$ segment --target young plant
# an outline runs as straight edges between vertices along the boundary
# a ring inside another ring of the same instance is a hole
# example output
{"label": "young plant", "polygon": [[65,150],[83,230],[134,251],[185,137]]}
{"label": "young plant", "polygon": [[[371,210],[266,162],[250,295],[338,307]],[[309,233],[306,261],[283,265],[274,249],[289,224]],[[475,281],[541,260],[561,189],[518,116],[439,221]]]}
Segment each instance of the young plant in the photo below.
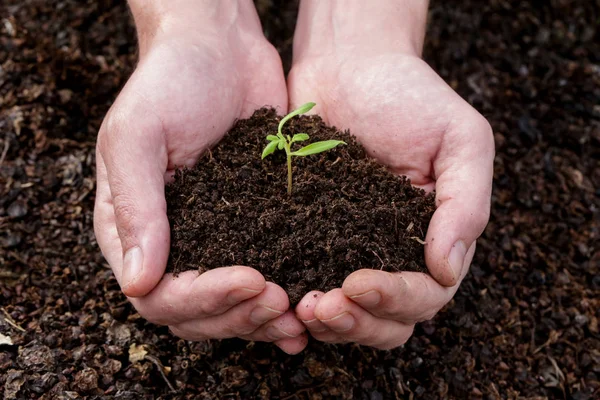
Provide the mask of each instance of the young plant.
{"label": "young plant", "polygon": [[331,149],[341,144],[346,144],[345,142],[337,140],[331,140],[316,142],[310,144],[296,151],[291,151],[292,143],[305,141],[309,139],[309,135],[305,133],[299,133],[292,136],[288,135],[283,136],[282,129],[285,123],[293,117],[310,111],[316,104],[311,101],[301,106],[284,117],[279,123],[277,135],[269,135],[265,138],[270,142],[263,151],[262,158],[263,159],[277,150],[285,150],[287,157],[288,179],[288,186],[287,191],[290,195],[292,191],[292,156],[302,157],[323,152]]}

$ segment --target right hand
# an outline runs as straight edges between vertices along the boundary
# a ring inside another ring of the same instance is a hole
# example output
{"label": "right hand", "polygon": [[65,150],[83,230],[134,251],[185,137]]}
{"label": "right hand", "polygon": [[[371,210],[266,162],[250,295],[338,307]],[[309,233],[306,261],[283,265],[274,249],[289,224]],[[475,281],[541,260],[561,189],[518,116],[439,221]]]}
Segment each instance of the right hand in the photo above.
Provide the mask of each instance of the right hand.
{"label": "right hand", "polygon": [[[97,147],[97,194],[94,215],[94,227],[98,242],[124,293],[142,316],[152,322],[169,326],[173,333],[187,340],[239,337],[251,340],[273,342],[288,353],[298,353],[307,345],[307,339],[303,325],[289,309],[289,300],[283,288],[266,281],[258,271],[242,266],[218,268],[199,275],[196,271],[183,272],[176,278],[164,274],[170,248],[170,231],[163,188],[176,167],[193,166],[204,151],[219,141],[237,119],[249,117],[255,109],[271,104],[281,112],[287,111],[287,90],[280,60],[276,51],[264,38],[257,15],[250,0],[233,3],[212,2],[202,15],[207,21],[199,21],[197,17],[188,25],[183,22],[186,18],[160,14],[159,19],[147,17],[147,8],[139,19],[134,13],[140,31],[140,19],[150,19],[155,28],[151,34],[140,34],[140,58],[138,66],[106,116],[100,129]],[[236,10],[222,10],[225,6]]]}

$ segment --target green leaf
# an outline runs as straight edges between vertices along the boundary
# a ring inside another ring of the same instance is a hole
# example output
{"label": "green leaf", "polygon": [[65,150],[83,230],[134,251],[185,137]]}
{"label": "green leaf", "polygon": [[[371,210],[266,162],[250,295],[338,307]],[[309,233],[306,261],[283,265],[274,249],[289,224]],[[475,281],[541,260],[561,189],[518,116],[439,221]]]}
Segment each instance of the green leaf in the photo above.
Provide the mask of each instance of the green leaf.
{"label": "green leaf", "polygon": [[277,136],[273,135],[268,135],[266,138],[267,140],[272,141],[278,140],[281,139]]}
{"label": "green leaf", "polygon": [[288,143],[289,142],[291,142],[292,138],[291,139],[290,135],[286,135]]}
{"label": "green leaf", "polygon": [[284,148],[285,139],[281,140],[278,143],[278,148],[279,150],[283,150]]}
{"label": "green leaf", "polygon": [[296,151],[291,153],[291,155],[298,156],[306,156],[320,153],[331,149],[341,144],[346,144],[345,142],[337,140],[328,140],[324,141],[312,143]]}
{"label": "green leaf", "polygon": [[271,141],[265,148],[263,151],[261,159],[263,159],[274,152],[280,142],[278,141]]}
{"label": "green leaf", "polygon": [[303,114],[311,110],[316,104],[317,103],[311,102],[304,104],[284,117],[280,122],[278,128],[278,132],[281,133],[282,128],[287,121],[297,115]]}
{"label": "green leaf", "polygon": [[295,134],[292,138],[291,143],[297,142],[304,141],[309,139],[309,135],[305,133],[298,133],[300,134]]}

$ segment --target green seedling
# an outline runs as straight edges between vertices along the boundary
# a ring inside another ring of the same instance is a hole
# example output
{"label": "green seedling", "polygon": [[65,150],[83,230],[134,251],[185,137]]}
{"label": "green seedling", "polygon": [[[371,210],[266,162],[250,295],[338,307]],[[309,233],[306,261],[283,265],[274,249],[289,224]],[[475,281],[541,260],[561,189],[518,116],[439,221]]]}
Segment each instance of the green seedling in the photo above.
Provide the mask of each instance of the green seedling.
{"label": "green seedling", "polygon": [[263,151],[262,158],[263,159],[277,150],[285,150],[287,156],[288,182],[287,192],[291,195],[292,189],[292,157],[297,156],[302,157],[320,153],[331,149],[341,144],[346,144],[345,142],[337,140],[329,140],[312,143],[296,151],[292,152],[291,147],[293,143],[305,141],[309,139],[309,135],[305,133],[299,133],[292,136],[288,135],[283,136],[282,129],[286,122],[295,116],[306,113],[312,109],[317,104],[310,102],[301,106],[284,117],[279,123],[277,135],[269,135],[265,138],[270,142]]}

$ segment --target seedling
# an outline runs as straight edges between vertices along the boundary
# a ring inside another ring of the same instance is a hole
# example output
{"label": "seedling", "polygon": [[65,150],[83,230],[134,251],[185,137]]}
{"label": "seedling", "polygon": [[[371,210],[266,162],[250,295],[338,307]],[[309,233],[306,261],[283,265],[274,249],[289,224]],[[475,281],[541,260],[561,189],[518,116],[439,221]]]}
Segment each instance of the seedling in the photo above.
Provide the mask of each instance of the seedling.
{"label": "seedling", "polygon": [[297,156],[302,157],[320,153],[331,149],[341,144],[346,144],[345,142],[337,140],[331,140],[315,142],[308,145],[296,151],[292,152],[291,147],[293,143],[305,141],[309,139],[309,135],[305,133],[299,133],[292,136],[282,134],[282,129],[285,123],[293,117],[310,111],[316,104],[311,101],[301,106],[284,117],[279,123],[277,135],[269,135],[265,138],[270,142],[263,151],[262,158],[263,159],[277,150],[285,150],[287,156],[288,184],[287,191],[290,195],[292,191],[292,156]]}

